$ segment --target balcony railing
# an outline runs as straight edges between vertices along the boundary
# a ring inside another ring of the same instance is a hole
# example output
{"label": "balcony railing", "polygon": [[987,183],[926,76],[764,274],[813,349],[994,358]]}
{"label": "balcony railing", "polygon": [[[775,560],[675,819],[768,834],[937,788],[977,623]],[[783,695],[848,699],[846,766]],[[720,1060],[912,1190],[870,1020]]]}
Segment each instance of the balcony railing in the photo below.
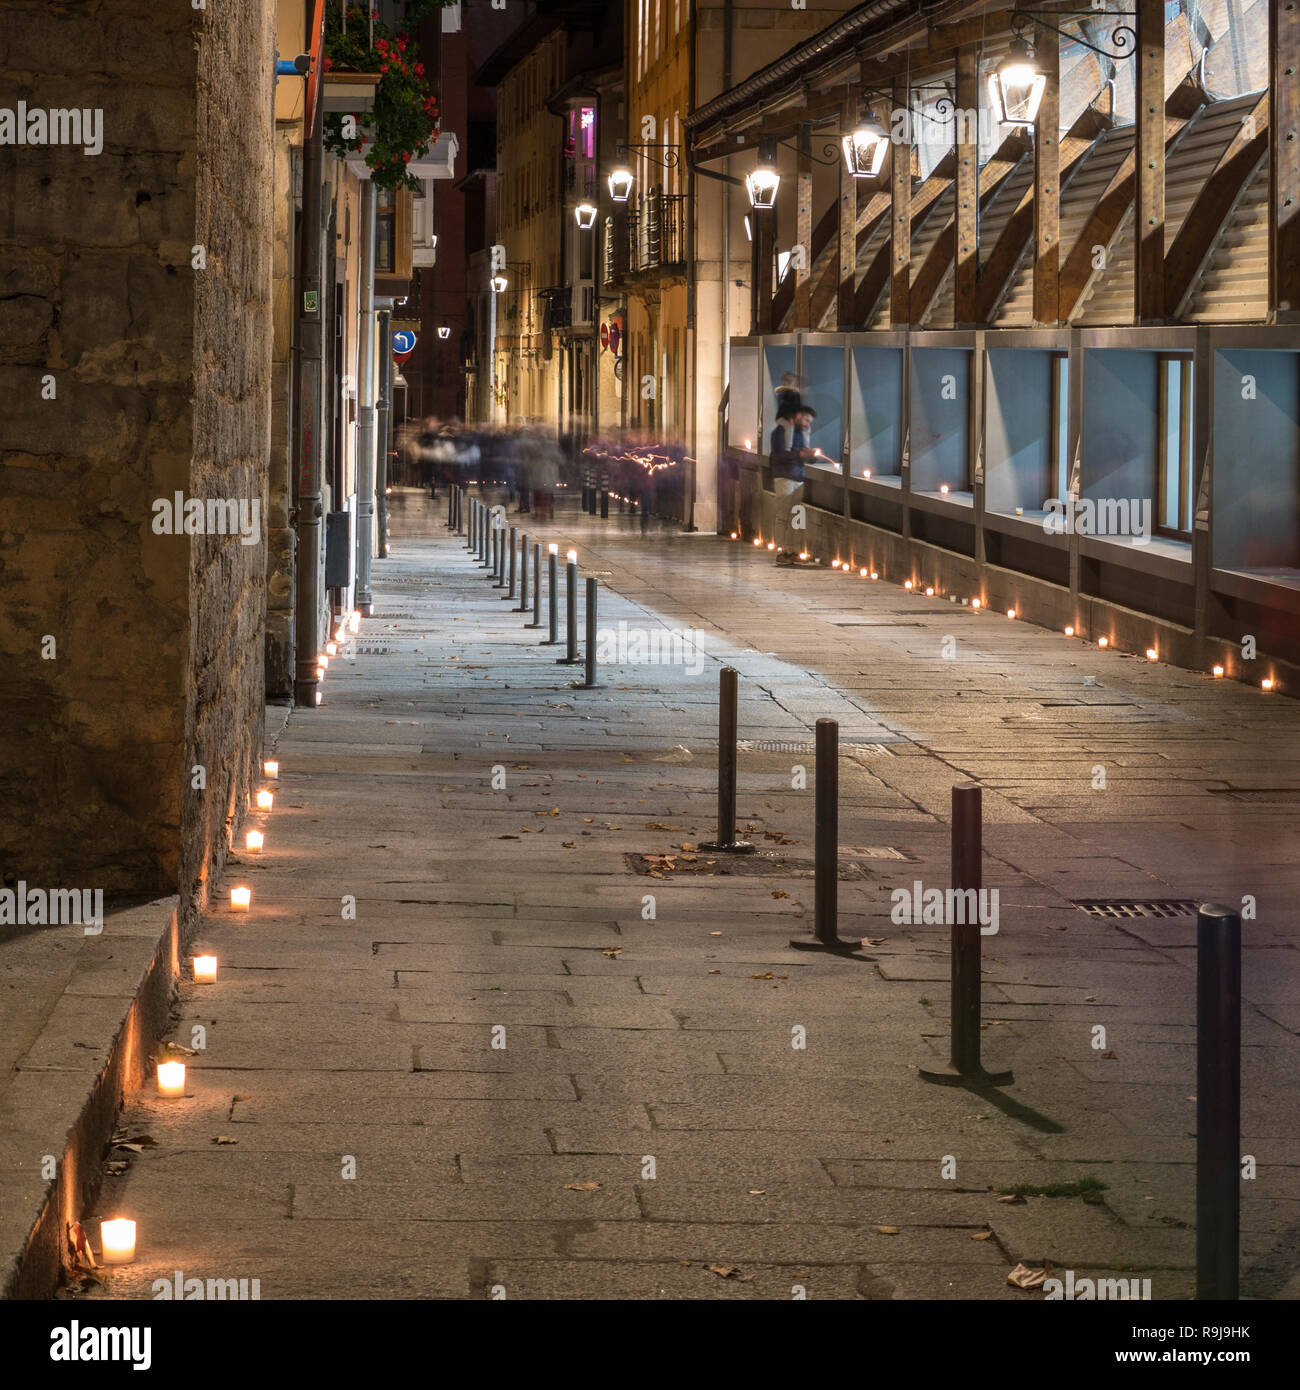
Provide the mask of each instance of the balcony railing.
{"label": "balcony railing", "polygon": [[668,195],[653,190],[630,203],[624,216],[621,236],[618,218],[606,218],[603,263],[604,283],[609,284],[625,273],[650,271],[683,264],[686,259],[685,221],[682,195]]}

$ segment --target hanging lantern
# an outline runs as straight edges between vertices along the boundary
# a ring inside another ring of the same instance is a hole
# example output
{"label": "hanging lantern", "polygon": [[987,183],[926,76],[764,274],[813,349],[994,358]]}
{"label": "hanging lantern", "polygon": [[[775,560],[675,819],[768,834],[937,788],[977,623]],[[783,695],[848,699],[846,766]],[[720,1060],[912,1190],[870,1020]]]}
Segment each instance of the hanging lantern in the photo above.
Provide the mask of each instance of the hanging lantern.
{"label": "hanging lantern", "polygon": [[765,162],[759,164],[746,176],[745,183],[752,207],[756,210],[769,210],[775,207],[780,181],[780,175],[773,164]]}
{"label": "hanging lantern", "polygon": [[445,322],[438,327],[437,332],[439,338],[446,341],[450,336],[451,330],[449,325]]}
{"label": "hanging lantern", "polygon": [[608,186],[611,199],[615,202],[626,203],[630,196],[634,181],[634,176],[628,168],[620,167],[612,172],[608,178]]}
{"label": "hanging lantern", "polygon": [[597,209],[595,205],[585,202],[575,207],[575,218],[578,228],[582,230],[589,230],[594,227],[597,215]]}
{"label": "hanging lantern", "polygon": [[994,74],[988,78],[989,95],[995,116],[1001,125],[1033,125],[1046,87],[1046,76],[1039,69],[1024,41],[1016,38],[1012,43],[1009,54]]}
{"label": "hanging lantern", "polygon": [[505,276],[498,275],[491,278],[489,283],[492,291],[497,294],[504,293],[507,287],[507,281]]}
{"label": "hanging lantern", "polygon": [[851,133],[842,137],[842,145],[847,171],[852,177],[860,178],[876,177],[881,170],[890,139],[889,132],[873,119],[860,125]]}

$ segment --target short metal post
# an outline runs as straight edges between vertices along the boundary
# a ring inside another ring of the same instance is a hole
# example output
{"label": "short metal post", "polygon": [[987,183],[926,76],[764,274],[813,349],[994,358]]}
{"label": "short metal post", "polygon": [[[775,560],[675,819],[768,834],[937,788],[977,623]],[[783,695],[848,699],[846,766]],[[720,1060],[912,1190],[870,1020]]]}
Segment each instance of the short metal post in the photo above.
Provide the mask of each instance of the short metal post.
{"label": "short metal post", "polygon": [[474,499],[469,497],[468,502],[466,545],[467,550],[472,551],[474,546],[475,524]]}
{"label": "short metal post", "polygon": [[527,612],[529,605],[528,590],[529,560],[529,543],[527,533],[523,533],[520,538],[519,570],[520,574],[519,589],[519,603],[512,611],[521,613]]}
{"label": "short metal post", "polygon": [[548,577],[549,633],[548,638],[543,641],[543,645],[558,645],[558,556],[556,548],[553,546],[548,549]]}
{"label": "short metal post", "polygon": [[578,568],[576,558],[568,558],[566,566],[566,655],[557,659],[557,664],[577,665],[579,659],[577,648],[577,592]]}
{"label": "short metal post", "polygon": [[608,490],[602,486],[599,494],[600,502],[600,515],[602,519],[607,519],[609,515],[609,497]]}
{"label": "short metal post", "polygon": [[719,678],[718,762],[718,817],[716,841],[703,844],[701,848],[711,853],[752,853],[757,848],[752,842],[737,841],[736,828],[738,701],[738,674],[732,667],[722,667]]}
{"label": "short metal post", "polygon": [[1012,1072],[987,1073],[981,1063],[980,1028],[982,1005],[981,956],[982,946],[980,912],[967,910],[972,896],[978,905],[982,897],[982,788],[966,782],[952,787],[951,884],[954,891],[954,909],[950,926],[951,973],[950,1004],[951,1047],[949,1064],[919,1068],[923,1079],[948,1084],[1007,1085],[1013,1080]]}
{"label": "short metal post", "polygon": [[541,569],[541,543],[533,543],[533,620],[524,626],[535,629],[541,627],[541,596],[542,592]]}
{"label": "short metal post", "polygon": [[513,601],[515,597],[517,566],[517,529],[514,525],[509,530],[508,581],[506,593],[501,596],[503,601]]}
{"label": "short metal post", "polygon": [[1197,1301],[1239,1299],[1240,1194],[1241,915],[1225,906],[1207,904],[1199,907],[1197,919],[1197,1142],[1196,1193]]}
{"label": "short metal post", "polygon": [[861,943],[841,940],[838,936],[838,786],[839,726],[836,720],[817,719],[815,727],[814,917],[814,940],[799,939],[789,942],[796,949],[826,950],[846,954],[858,951]]}
{"label": "short metal post", "polygon": [[597,688],[596,674],[597,662],[597,625],[598,583],[596,578],[588,576],[585,583],[585,596],[586,600],[585,619],[584,680],[571,682],[573,688],[590,689]]}
{"label": "short metal post", "polygon": [[[510,527],[507,535],[507,527],[503,524],[498,531],[498,563],[494,588],[507,588],[507,561],[509,556],[511,568],[513,565],[513,555],[512,551],[515,528]],[[512,597],[510,593],[500,596],[504,599]]]}

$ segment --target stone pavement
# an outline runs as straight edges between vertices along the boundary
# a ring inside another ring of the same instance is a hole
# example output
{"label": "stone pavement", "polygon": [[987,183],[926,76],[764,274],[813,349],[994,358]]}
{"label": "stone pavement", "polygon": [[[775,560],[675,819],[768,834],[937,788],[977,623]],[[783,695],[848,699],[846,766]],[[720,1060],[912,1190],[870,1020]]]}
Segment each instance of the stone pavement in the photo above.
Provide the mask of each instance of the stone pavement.
{"label": "stone pavement", "polygon": [[[1242,1189],[1244,1293],[1255,1298],[1300,1297],[1297,1070],[1300,745],[1294,701],[1111,653],[994,615],[828,571],[777,571],[766,554],[707,536],[637,535],[633,522],[561,515],[540,539],[578,546],[584,572],[601,575],[601,628],[612,636],[690,628],[701,636],[684,663],[606,665],[600,690],[582,691],[452,537],[399,540],[376,570],[376,606],[353,659],[333,661],[321,710],[294,713],[274,743],[283,769],[262,855],[231,860],[201,938],[222,960],[218,984],[181,987],[173,1038],[193,1047],[186,1099],[129,1098],[122,1128],[154,1140],[104,1183],[101,1211],[139,1221],[140,1256],[87,1296],[150,1298],[155,1278],[260,1278],[262,1298],[761,1298],[1040,1299],[1005,1282],[1018,1261],[1095,1276],[1149,1276],[1154,1299],[1188,1297],[1194,1267],[1194,925],[1190,917],[1099,919],[1073,904],[1090,898],[1258,900],[1245,934],[1243,1149],[1259,1167]],[[985,886],[1000,890],[1000,932],[984,939],[985,1059],[1015,1069],[1014,1085],[983,1094],[925,1084],[916,1067],[947,1056],[947,927],[891,922],[891,889],[947,884],[949,788],[970,778],[984,786]],[[860,961],[791,950],[811,925],[812,723],[822,715],[841,721],[841,935],[868,939]],[[717,668],[725,661],[741,675],[741,753],[739,818],[765,850],[762,860],[713,862],[696,847],[714,831]],[[1011,1193],[1086,1179],[1105,1184],[1091,1199]],[[247,917],[220,907],[234,882],[253,888]],[[672,855],[649,875],[640,855]]]}

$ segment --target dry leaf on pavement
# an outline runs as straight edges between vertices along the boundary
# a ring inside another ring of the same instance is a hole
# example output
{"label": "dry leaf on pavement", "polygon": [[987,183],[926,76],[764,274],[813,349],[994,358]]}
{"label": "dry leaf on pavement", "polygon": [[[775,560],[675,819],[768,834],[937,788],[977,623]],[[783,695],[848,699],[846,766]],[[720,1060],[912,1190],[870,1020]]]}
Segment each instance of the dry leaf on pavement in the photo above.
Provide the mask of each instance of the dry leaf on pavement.
{"label": "dry leaf on pavement", "polygon": [[1047,1269],[1032,1269],[1022,1264],[1018,1264],[1007,1274],[1007,1282],[1016,1287],[1024,1289],[1030,1289],[1042,1286],[1047,1276]]}

